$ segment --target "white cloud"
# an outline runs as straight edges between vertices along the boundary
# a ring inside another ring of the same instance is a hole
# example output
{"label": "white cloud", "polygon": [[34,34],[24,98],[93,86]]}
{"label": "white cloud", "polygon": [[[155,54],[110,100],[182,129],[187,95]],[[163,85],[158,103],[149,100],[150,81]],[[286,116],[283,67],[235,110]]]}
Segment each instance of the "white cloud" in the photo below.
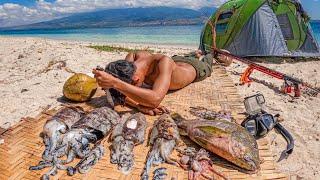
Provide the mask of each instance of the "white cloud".
{"label": "white cloud", "polygon": [[42,21],[45,20],[53,19],[54,15],[53,14],[41,11],[41,9],[37,8],[30,8],[16,4],[8,3],[7,3],[0,6],[0,23],[1,21],[0,27],[11,26],[25,24]]}
{"label": "white cloud", "polygon": [[100,9],[124,8],[133,7],[147,7],[158,6],[181,7],[193,9],[196,9],[207,6],[217,6],[221,4],[227,0],[181,0],[177,1],[169,0],[57,0],[53,3],[47,2],[44,0],[38,0],[34,7],[28,7],[22,6],[18,4],[8,3],[0,5],[0,27],[11,26],[26,24],[44,21],[53,19],[61,17],[74,13],[92,11]]}

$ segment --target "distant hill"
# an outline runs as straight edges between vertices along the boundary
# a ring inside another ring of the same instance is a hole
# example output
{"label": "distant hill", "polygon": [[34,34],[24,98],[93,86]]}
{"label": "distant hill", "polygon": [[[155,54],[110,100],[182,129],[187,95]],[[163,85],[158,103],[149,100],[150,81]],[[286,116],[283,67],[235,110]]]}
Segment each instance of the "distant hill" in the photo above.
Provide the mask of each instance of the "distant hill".
{"label": "distant hill", "polygon": [[195,10],[182,8],[164,7],[151,7],[147,8],[138,8],[116,9],[112,9],[93,12],[89,12],[76,14],[66,17],[59,19],[27,25],[8,28],[4,29],[16,30],[23,29],[50,29],[73,28],[90,28],[113,27],[136,26],[166,25],[186,25],[201,24],[208,18],[204,16],[212,15],[210,14],[217,9],[207,7],[199,10]]}

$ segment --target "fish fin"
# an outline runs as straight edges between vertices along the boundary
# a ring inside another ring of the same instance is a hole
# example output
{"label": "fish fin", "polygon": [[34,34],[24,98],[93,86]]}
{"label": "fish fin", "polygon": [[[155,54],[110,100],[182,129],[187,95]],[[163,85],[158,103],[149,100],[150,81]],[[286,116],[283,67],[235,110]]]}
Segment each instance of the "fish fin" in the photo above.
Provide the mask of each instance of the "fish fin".
{"label": "fish fin", "polygon": [[211,126],[199,126],[201,127],[196,127],[202,131],[202,132],[207,133],[218,135],[221,137],[226,137],[231,135],[227,133],[227,132],[215,127]]}

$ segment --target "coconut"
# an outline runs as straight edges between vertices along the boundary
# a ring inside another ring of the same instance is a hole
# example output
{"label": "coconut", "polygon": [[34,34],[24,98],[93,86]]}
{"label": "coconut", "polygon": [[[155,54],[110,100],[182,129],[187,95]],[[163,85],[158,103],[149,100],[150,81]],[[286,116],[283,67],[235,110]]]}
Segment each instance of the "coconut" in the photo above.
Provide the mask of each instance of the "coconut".
{"label": "coconut", "polygon": [[76,73],[78,74],[75,74],[66,81],[63,87],[63,95],[68,99],[77,102],[84,102],[90,100],[95,93],[97,89],[98,86],[95,78],[93,78],[85,74],[80,73]]}

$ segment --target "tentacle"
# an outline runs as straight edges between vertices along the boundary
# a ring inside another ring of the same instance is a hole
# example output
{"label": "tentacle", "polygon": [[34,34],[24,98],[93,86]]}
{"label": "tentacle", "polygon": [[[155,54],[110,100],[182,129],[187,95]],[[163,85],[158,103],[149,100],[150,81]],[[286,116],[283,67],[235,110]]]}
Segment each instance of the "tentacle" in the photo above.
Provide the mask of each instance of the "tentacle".
{"label": "tentacle", "polygon": [[188,165],[183,164],[178,161],[177,162],[181,168],[185,170],[186,172],[188,169]]}
{"label": "tentacle", "polygon": [[85,146],[89,146],[89,144],[85,145],[84,146],[81,142],[77,141],[77,143],[73,143],[72,146],[73,151],[75,152],[78,157],[83,158],[90,152],[86,150],[89,149]]}
{"label": "tentacle", "polygon": [[[162,137],[161,139],[161,143],[159,149],[160,147],[160,155],[166,163],[171,164],[177,166],[178,166],[177,161],[169,157],[171,152],[173,151],[170,149],[174,149],[170,147],[171,146],[173,146],[173,148],[175,144],[174,140],[169,140],[168,142],[162,143],[167,140],[164,140]],[[166,145],[170,145],[170,146],[166,146]]]}
{"label": "tentacle", "polygon": [[50,152],[51,148],[52,148],[52,144],[50,140],[51,139],[46,136],[43,137],[43,142],[45,146],[45,149],[42,155],[42,159],[46,160],[47,161],[52,161],[52,156]]}
{"label": "tentacle", "polygon": [[43,175],[42,175],[40,179],[43,180],[49,180],[50,178],[49,179],[50,176],[46,174],[45,174]]}
{"label": "tentacle", "polygon": [[159,149],[154,149],[154,146],[151,152],[149,152],[147,161],[146,162],[144,169],[141,175],[141,180],[147,180],[149,179],[149,175],[148,175],[150,171],[151,167],[154,163],[155,159],[155,154],[157,154]]}
{"label": "tentacle", "polygon": [[210,175],[203,173],[201,173],[201,177],[202,176],[206,179],[210,180],[214,180],[214,177],[211,177]]}
{"label": "tentacle", "polygon": [[215,174],[223,178],[224,180],[228,180],[228,178],[226,178],[226,176],[219,172],[215,170],[212,166],[208,166],[209,170],[213,172]]}
{"label": "tentacle", "polygon": [[77,169],[73,167],[69,166],[67,169],[67,174],[70,176],[72,176],[76,174]]}
{"label": "tentacle", "polygon": [[66,169],[70,166],[66,166],[62,164],[58,164],[58,162],[56,165],[57,169],[62,170],[68,170]]}
{"label": "tentacle", "polygon": [[159,168],[157,169],[153,172],[154,176],[153,174],[153,180],[165,180],[167,175],[168,175],[166,172],[167,169],[162,167],[163,168]]}
{"label": "tentacle", "polygon": [[175,166],[179,166],[178,161],[168,156],[166,157],[164,158],[166,158],[165,161],[167,163]]}
{"label": "tentacle", "polygon": [[195,178],[195,172],[193,170],[189,170],[188,173],[188,180],[194,180]]}
{"label": "tentacle", "polygon": [[89,157],[90,158],[85,160],[87,161],[83,161],[77,169],[78,170],[80,174],[84,174],[88,172],[91,168],[94,165],[98,162],[98,158],[99,158],[97,154],[93,153],[95,154],[93,154]]}
{"label": "tentacle", "polygon": [[134,154],[131,152],[130,152],[126,154],[121,154],[119,158],[118,169],[122,171],[124,174],[128,174],[129,172],[132,168],[134,164]]}
{"label": "tentacle", "polygon": [[55,165],[51,168],[53,169],[51,169],[46,173],[43,175],[42,175],[41,179],[44,180],[49,180],[50,175],[56,175],[57,173],[57,167]]}
{"label": "tentacle", "polygon": [[55,150],[52,154],[52,158],[51,162],[52,161],[54,156],[58,158],[60,158],[68,154],[69,148],[69,144],[67,143],[61,143]]}
{"label": "tentacle", "polygon": [[67,155],[67,159],[65,160],[60,160],[60,163],[63,164],[67,164],[71,162],[75,159],[76,155],[74,151],[74,150],[71,149],[68,153]]}
{"label": "tentacle", "polygon": [[93,166],[101,159],[104,154],[104,149],[102,145],[98,145],[82,160],[76,165],[77,170],[78,168],[79,173],[83,174],[88,172],[91,168]]}
{"label": "tentacle", "polygon": [[67,167],[62,164],[63,160],[58,159],[58,157],[56,156],[53,157],[53,162],[55,167],[60,170],[65,170]]}
{"label": "tentacle", "polygon": [[34,166],[30,166],[29,169],[30,170],[40,170],[45,168],[50,167],[54,164],[53,163],[49,161],[41,161],[37,164],[39,165]]}

